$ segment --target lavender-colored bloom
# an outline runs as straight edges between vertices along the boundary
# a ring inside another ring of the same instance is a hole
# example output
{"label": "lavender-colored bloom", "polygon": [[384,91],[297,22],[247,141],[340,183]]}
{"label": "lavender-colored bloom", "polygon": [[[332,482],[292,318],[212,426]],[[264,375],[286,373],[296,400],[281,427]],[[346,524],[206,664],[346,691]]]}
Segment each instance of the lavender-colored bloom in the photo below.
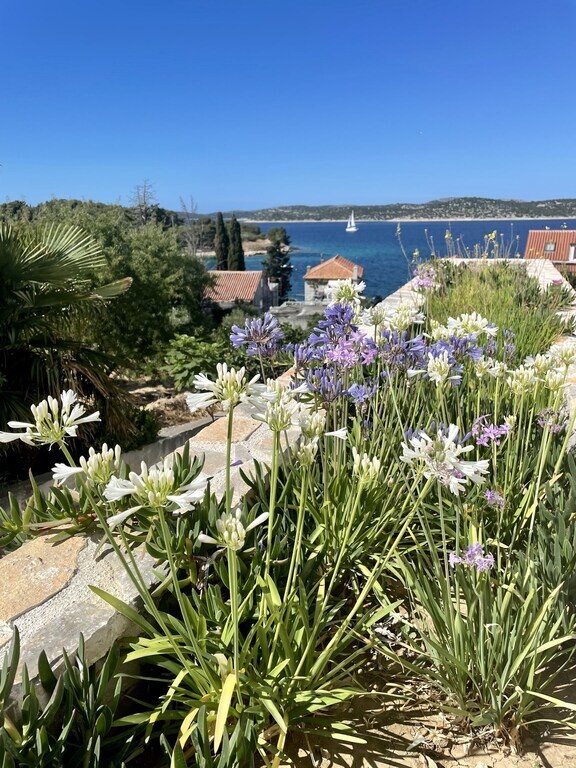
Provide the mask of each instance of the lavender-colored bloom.
{"label": "lavender-colored bloom", "polygon": [[487,416],[481,416],[476,419],[472,427],[472,435],[475,439],[477,445],[488,447],[492,443],[499,447],[502,438],[508,435],[511,429],[510,425],[505,423],[500,425],[497,425],[487,422]]}
{"label": "lavender-colored bloom", "polygon": [[309,370],[304,373],[304,378],[309,390],[317,394],[322,402],[325,406],[330,404],[344,394],[343,384],[340,375],[336,370],[330,368],[323,367]]}
{"label": "lavender-colored bloom", "polygon": [[330,349],[328,349],[326,356],[329,361],[337,363],[340,367],[345,369],[354,367],[359,362],[359,354],[357,348],[351,340],[341,339]]}
{"label": "lavender-colored bloom", "polygon": [[484,494],[488,507],[494,508],[497,507],[503,509],[505,505],[505,500],[500,493],[494,490],[487,490]]}
{"label": "lavender-colored bloom", "polygon": [[352,324],[355,317],[354,308],[347,304],[335,304],[326,308],[323,319],[319,321],[318,325],[310,335],[308,341],[310,345],[324,344],[329,343],[337,343],[339,339],[348,337],[350,333],[357,330],[357,326]]}
{"label": "lavender-colored bloom", "polygon": [[364,404],[374,396],[376,389],[376,384],[352,384],[346,392],[353,400],[354,404],[358,406]]}
{"label": "lavender-colored bloom", "polygon": [[488,572],[495,565],[494,556],[490,553],[484,554],[484,548],[482,544],[478,543],[473,543],[466,548],[462,557],[451,551],[449,557],[449,563],[452,568],[461,565],[470,568],[475,568],[478,573]]}
{"label": "lavender-colored bloom", "polygon": [[514,359],[516,351],[516,346],[514,343],[515,333],[510,330],[504,330],[503,334],[504,338],[503,355],[504,362],[511,363]]}
{"label": "lavender-colored bloom", "polygon": [[568,415],[565,409],[555,410],[551,408],[546,408],[539,413],[537,417],[537,422],[542,429],[547,429],[554,434],[560,434],[566,429],[568,421]]}
{"label": "lavender-colored bloom", "polygon": [[382,333],[382,339],[379,345],[379,350],[378,355],[383,361],[390,371],[404,371],[410,368],[421,368],[426,365],[428,348],[424,339],[421,335],[408,340],[406,331],[400,332],[385,329]]}
{"label": "lavender-colored bloom", "polygon": [[246,345],[246,354],[253,356],[272,357],[278,350],[280,346],[280,342],[284,335],[279,327],[277,318],[267,312],[263,318],[255,318],[251,320],[246,320],[243,330],[236,325],[232,326],[232,333],[229,337],[235,350]]}

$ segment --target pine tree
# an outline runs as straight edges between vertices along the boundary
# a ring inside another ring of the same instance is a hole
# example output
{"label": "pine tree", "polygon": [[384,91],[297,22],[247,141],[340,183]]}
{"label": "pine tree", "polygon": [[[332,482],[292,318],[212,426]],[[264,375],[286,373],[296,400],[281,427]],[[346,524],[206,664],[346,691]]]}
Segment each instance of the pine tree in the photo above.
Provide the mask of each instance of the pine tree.
{"label": "pine tree", "polygon": [[243,249],[240,224],[234,215],[233,215],[229,225],[230,241],[228,259],[228,269],[231,270],[245,271],[245,261]]}
{"label": "pine tree", "polygon": [[291,288],[291,278],[292,266],[290,263],[289,251],[279,241],[268,247],[266,260],[263,262],[265,278],[272,282],[278,283],[279,288],[277,297],[281,300],[286,298]]}
{"label": "pine tree", "polygon": [[228,270],[228,257],[230,244],[227,229],[221,212],[217,213],[216,228],[216,232],[214,240],[214,247],[216,255],[216,270]]}

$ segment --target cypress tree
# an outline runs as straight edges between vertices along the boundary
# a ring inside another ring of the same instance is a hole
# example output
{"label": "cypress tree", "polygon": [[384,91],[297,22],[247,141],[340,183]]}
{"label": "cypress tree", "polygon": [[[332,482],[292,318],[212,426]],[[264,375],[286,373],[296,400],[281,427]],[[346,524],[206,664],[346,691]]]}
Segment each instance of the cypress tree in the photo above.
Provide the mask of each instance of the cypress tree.
{"label": "cypress tree", "polygon": [[280,242],[276,242],[267,248],[267,255],[266,260],[262,262],[264,267],[264,277],[270,281],[278,283],[279,287],[279,299],[281,300],[286,298],[291,288],[291,279],[292,267],[289,254]]}
{"label": "cypress tree", "polygon": [[245,261],[243,249],[240,224],[234,215],[233,215],[229,225],[230,229],[230,241],[228,259],[228,269],[231,270],[245,271]]}
{"label": "cypress tree", "polygon": [[221,212],[217,213],[216,226],[216,231],[214,241],[214,247],[216,255],[216,270],[228,270],[228,257],[230,244],[227,230]]}

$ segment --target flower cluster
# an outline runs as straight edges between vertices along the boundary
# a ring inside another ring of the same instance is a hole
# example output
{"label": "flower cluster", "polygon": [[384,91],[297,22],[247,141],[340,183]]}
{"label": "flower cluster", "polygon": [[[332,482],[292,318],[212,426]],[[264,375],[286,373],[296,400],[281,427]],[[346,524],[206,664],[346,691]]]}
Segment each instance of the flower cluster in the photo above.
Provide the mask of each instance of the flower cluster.
{"label": "flower cluster", "polygon": [[415,275],[412,281],[412,285],[416,291],[425,291],[434,287],[435,281],[437,276],[436,271],[434,268],[428,265],[420,265],[415,271]]}
{"label": "flower cluster", "polygon": [[54,482],[59,485],[73,475],[82,473],[92,482],[103,485],[107,484],[115,473],[119,472],[121,464],[121,448],[117,444],[114,449],[110,448],[104,443],[100,452],[97,452],[90,446],[88,458],[82,457],[79,460],[80,466],[76,467],[70,466],[62,463],[58,463],[52,468]]}
{"label": "flower cluster", "polygon": [[187,393],[186,400],[188,407],[192,413],[198,410],[217,404],[227,411],[256,394],[260,394],[265,388],[263,384],[255,384],[260,379],[259,374],[248,380],[245,374],[245,367],[240,368],[237,372],[233,367],[229,370],[226,363],[217,363],[217,381],[213,381],[203,374],[196,374],[194,381],[195,388],[203,391],[195,393]]}
{"label": "flower cluster", "polygon": [[569,420],[567,410],[563,408],[556,410],[552,408],[545,408],[537,414],[537,424],[543,429],[547,429],[554,434],[560,434],[566,430]]}
{"label": "flower cluster", "polygon": [[487,505],[491,508],[495,508],[504,509],[505,505],[505,499],[498,491],[494,490],[486,490],[484,493],[484,497],[486,500]]}
{"label": "flower cluster", "polygon": [[211,544],[235,551],[243,549],[247,533],[268,519],[270,513],[266,512],[259,516],[245,528],[242,522],[242,510],[239,508],[232,512],[223,514],[216,522],[216,526],[217,536],[215,537],[202,533],[198,534],[198,542]]}
{"label": "flower cluster", "polygon": [[350,305],[356,310],[360,307],[361,299],[361,295],[366,286],[363,281],[357,282],[351,279],[344,279],[340,280],[329,280],[326,289],[325,294],[330,306],[338,303]]}
{"label": "flower cluster", "polygon": [[29,445],[51,445],[62,441],[69,437],[76,437],[78,425],[100,420],[98,411],[84,417],[85,407],[77,403],[77,397],[73,390],[66,390],[60,396],[61,406],[58,399],[50,396],[36,405],[30,406],[34,422],[9,421],[8,426],[12,429],[24,429],[24,432],[0,432],[0,442],[7,443],[18,439]]}
{"label": "flower cluster", "polygon": [[133,496],[139,506],[131,510],[132,512],[144,506],[161,507],[171,503],[176,504],[176,513],[182,513],[192,509],[192,505],[203,498],[208,482],[208,477],[201,475],[190,483],[183,485],[178,484],[173,470],[172,457],[168,456],[160,466],[148,468],[145,462],[141,462],[141,473],[130,472],[127,480],[113,476],[104,490],[104,497],[111,502],[116,502],[127,496]]}
{"label": "flower cluster", "polygon": [[245,346],[247,355],[269,358],[273,357],[280,348],[281,340],[285,337],[279,326],[277,318],[266,312],[263,318],[247,319],[243,329],[233,324],[230,339],[235,349]]}
{"label": "flower cluster", "polygon": [[463,446],[459,439],[459,431],[456,425],[450,424],[447,433],[443,428],[438,429],[434,438],[423,431],[416,432],[408,439],[408,444],[402,443],[403,453],[400,460],[418,468],[426,478],[436,478],[441,484],[447,486],[454,495],[459,495],[464,489],[465,483],[469,480],[475,483],[484,483],[483,475],[488,474],[488,460],[472,461],[465,460],[460,456],[474,449],[472,445]]}
{"label": "flower cluster", "polygon": [[486,572],[494,567],[494,556],[490,553],[484,555],[484,547],[479,543],[474,543],[465,548],[464,554],[460,556],[453,552],[449,556],[449,562],[452,567],[460,565],[470,568],[475,568],[478,573]]}
{"label": "flower cluster", "polygon": [[381,468],[381,460],[377,457],[370,457],[367,453],[360,454],[355,447],[352,448],[353,462],[353,474],[366,486],[374,485],[379,479]]}
{"label": "flower cluster", "polygon": [[474,422],[471,431],[477,445],[487,447],[493,443],[497,446],[500,446],[502,438],[506,437],[511,432],[511,424],[505,423],[498,425],[488,422],[488,415],[477,417]]}

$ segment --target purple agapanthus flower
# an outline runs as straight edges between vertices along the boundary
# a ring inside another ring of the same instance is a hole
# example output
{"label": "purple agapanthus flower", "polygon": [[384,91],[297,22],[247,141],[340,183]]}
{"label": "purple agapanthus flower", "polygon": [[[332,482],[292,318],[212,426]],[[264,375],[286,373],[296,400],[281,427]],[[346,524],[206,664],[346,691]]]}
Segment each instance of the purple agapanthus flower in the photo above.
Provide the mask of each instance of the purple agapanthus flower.
{"label": "purple agapanthus flower", "polygon": [[305,371],[304,376],[305,381],[310,391],[316,393],[325,406],[330,404],[344,394],[344,388],[340,374],[336,370],[326,367],[322,367]]}
{"label": "purple agapanthus flower", "polygon": [[568,422],[568,415],[565,409],[555,410],[551,408],[547,408],[538,413],[537,422],[542,429],[547,429],[554,434],[560,434],[565,430]]}
{"label": "purple agapanthus flower", "polygon": [[487,502],[488,507],[494,508],[497,507],[503,509],[505,505],[505,499],[498,491],[494,490],[487,490],[484,492],[484,496]]}
{"label": "purple agapanthus flower", "polygon": [[509,434],[511,427],[507,424],[496,425],[487,421],[488,416],[481,416],[476,419],[472,427],[471,433],[475,440],[476,444],[487,447],[493,443],[497,446],[501,444],[501,439]]}
{"label": "purple agapanthus flower", "polygon": [[352,399],[355,405],[359,406],[364,404],[372,398],[376,391],[376,385],[367,383],[361,384],[357,384],[355,383],[350,386],[346,392]]}
{"label": "purple agapanthus flower", "polygon": [[246,354],[253,356],[259,356],[269,358],[274,356],[279,349],[280,343],[285,336],[279,327],[277,318],[267,312],[262,318],[247,319],[243,329],[234,324],[230,339],[235,350],[246,345]]}
{"label": "purple agapanthus flower", "polygon": [[452,551],[449,556],[449,563],[452,568],[461,565],[470,568],[475,568],[478,573],[486,572],[494,567],[494,556],[490,553],[484,555],[484,547],[479,543],[475,543],[468,546],[465,550],[463,555],[458,555]]}
{"label": "purple agapanthus flower", "polygon": [[350,333],[357,330],[357,326],[353,324],[355,312],[352,306],[338,303],[326,308],[323,319],[318,322],[318,325],[310,335],[308,341],[310,345],[324,344],[329,343],[336,343],[342,338],[348,338]]}

